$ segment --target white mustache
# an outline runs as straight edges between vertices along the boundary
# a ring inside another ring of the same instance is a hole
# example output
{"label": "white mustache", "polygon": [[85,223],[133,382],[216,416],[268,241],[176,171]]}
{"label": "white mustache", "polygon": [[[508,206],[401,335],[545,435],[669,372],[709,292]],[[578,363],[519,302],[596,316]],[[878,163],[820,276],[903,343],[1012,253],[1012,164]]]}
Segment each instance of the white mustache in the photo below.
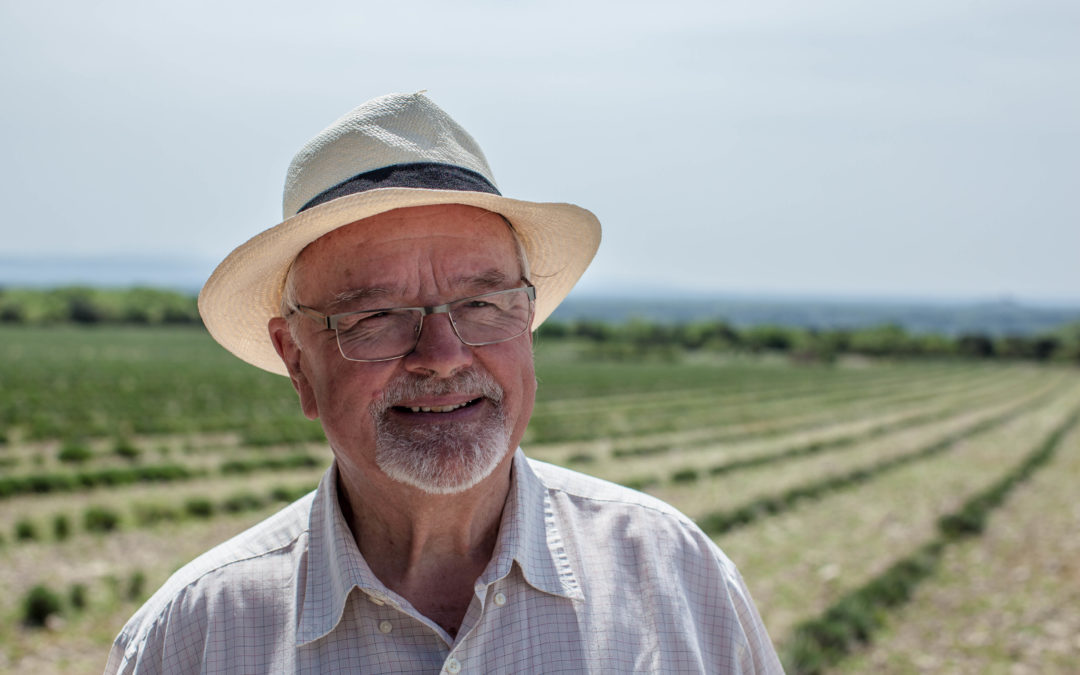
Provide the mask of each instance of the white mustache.
{"label": "white mustache", "polygon": [[372,407],[372,414],[379,415],[404,401],[410,401],[427,396],[440,396],[452,394],[467,394],[470,398],[485,397],[498,404],[503,399],[504,393],[503,389],[487,371],[475,368],[471,368],[448,378],[437,378],[425,377],[409,373],[404,374],[386,385],[379,400]]}

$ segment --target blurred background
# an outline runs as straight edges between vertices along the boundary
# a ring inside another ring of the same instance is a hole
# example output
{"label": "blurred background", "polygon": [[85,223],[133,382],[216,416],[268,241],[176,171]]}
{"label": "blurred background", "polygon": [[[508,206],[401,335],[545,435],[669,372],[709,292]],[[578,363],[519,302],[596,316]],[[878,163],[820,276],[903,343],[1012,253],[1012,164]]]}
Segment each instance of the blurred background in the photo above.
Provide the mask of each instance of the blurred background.
{"label": "blurred background", "polygon": [[246,366],[213,343],[200,324],[193,297],[219,260],[249,237],[280,222],[284,172],[295,151],[337,117],[375,95],[423,90],[478,139],[504,195],[577,204],[596,212],[605,228],[600,253],[573,293],[535,337],[539,398],[524,444],[529,454],[658,495],[696,520],[739,565],[789,672],[1073,672],[1080,657],[1080,430],[1080,40],[1080,5],[1063,1],[755,2],[277,2],[0,1],[0,234],[0,672],[101,672],[112,639],[134,610],[179,566],[312,489],[331,459],[320,426],[301,417],[289,381]]}

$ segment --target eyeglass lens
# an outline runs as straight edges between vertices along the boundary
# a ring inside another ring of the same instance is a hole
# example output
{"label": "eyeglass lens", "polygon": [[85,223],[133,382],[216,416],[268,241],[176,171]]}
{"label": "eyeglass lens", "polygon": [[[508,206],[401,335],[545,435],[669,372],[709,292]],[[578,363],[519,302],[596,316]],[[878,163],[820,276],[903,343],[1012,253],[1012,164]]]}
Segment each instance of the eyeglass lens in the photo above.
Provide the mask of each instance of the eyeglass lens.
{"label": "eyeglass lens", "polygon": [[[372,313],[359,313],[339,317],[337,324],[337,338],[342,355],[347,359],[360,360],[377,360],[394,358],[410,353],[418,342],[424,310],[411,308],[384,310]],[[447,311],[456,334],[466,344],[476,346],[509,340],[525,332],[531,319],[529,288],[525,287],[458,300],[450,304]]]}

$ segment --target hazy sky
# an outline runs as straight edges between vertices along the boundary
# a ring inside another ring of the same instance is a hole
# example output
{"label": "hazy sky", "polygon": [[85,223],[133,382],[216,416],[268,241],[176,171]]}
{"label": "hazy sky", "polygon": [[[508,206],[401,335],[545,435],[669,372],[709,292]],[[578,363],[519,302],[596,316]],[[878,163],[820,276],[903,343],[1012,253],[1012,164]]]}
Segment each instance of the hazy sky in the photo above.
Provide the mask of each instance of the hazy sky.
{"label": "hazy sky", "polygon": [[423,89],[472,133],[484,148],[504,195],[534,200],[574,202],[596,212],[605,228],[602,247],[580,290],[697,289],[704,292],[933,298],[982,298],[1080,302],[1080,3],[1066,1],[914,0],[885,4],[853,0],[700,2],[194,2],[114,1],[2,2],[0,12],[0,144],[0,198],[5,206],[0,258],[133,255],[194,261],[208,272],[232,247],[279,221],[284,170],[296,150],[335,118],[374,95]]}

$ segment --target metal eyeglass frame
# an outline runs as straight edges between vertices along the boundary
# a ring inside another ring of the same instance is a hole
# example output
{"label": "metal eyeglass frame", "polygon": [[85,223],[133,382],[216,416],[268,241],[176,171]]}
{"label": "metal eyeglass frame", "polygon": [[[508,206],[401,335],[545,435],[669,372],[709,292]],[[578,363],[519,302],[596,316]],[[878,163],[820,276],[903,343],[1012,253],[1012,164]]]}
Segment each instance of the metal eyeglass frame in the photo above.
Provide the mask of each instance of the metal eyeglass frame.
{"label": "metal eyeglass frame", "polygon": [[[367,309],[329,315],[323,313],[311,307],[303,305],[294,305],[293,310],[322,324],[326,330],[334,330],[339,352],[344,359],[356,362],[382,362],[404,358],[414,351],[422,333],[424,317],[430,314],[445,313],[455,334],[462,343],[469,346],[481,346],[509,341],[527,332],[531,325],[535,310],[536,289],[527,279],[522,278],[526,286],[490,292],[458,299],[436,306],[394,307]],[[374,359],[361,359],[351,358],[345,355],[337,328],[340,319],[351,315],[404,310],[421,312],[412,346],[406,351],[398,355]],[[464,301],[473,300],[522,291],[526,292],[529,302],[529,316],[523,329],[514,335],[497,340],[481,342],[469,342],[462,337],[450,313],[450,306]]]}

